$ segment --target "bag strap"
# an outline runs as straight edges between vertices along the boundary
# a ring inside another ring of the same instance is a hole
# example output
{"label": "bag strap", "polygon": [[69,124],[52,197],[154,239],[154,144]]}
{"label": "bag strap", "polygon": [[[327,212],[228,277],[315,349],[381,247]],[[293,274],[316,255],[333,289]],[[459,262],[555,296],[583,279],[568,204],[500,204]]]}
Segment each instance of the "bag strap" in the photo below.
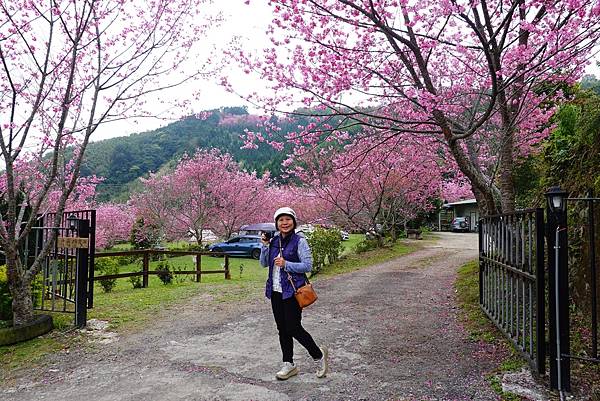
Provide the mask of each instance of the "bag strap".
{"label": "bag strap", "polygon": [[289,272],[286,269],[286,271],[288,278],[289,281],[292,286],[292,287],[295,293],[296,291],[297,293],[297,290],[293,282],[293,280]]}
{"label": "bag strap", "polygon": [[[294,290],[295,293],[297,290],[293,282],[293,280],[290,274],[287,270],[284,271],[287,273],[288,279]],[[307,275],[304,272],[304,276],[307,284],[310,284],[310,282]]]}

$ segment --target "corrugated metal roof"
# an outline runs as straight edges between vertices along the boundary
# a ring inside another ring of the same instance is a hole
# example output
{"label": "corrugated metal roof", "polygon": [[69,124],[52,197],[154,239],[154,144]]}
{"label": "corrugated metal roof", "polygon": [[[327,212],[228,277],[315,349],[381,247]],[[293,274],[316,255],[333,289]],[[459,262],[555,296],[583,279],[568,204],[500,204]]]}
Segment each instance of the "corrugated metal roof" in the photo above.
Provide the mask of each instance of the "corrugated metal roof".
{"label": "corrugated metal roof", "polygon": [[475,204],[477,203],[476,199],[467,199],[469,200],[465,200],[449,203],[442,205],[445,207],[455,206],[460,205]]}

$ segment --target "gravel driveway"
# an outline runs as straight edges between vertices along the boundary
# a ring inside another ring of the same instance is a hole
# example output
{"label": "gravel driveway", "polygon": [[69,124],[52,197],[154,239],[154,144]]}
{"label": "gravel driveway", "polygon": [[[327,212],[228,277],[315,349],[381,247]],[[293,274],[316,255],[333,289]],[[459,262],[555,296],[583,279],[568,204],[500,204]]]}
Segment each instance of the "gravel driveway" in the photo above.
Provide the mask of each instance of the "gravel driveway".
{"label": "gravel driveway", "polygon": [[316,285],[320,300],[304,312],[303,323],[318,343],[327,344],[331,351],[331,373],[324,379],[317,379],[314,373],[314,364],[303,348],[295,343],[295,359],[301,374],[284,382],[275,381],[274,374],[279,368],[280,354],[276,330],[269,304],[258,297],[249,302],[218,304],[202,302],[199,298],[163,314],[152,327],[138,333],[125,335],[115,343],[92,350],[57,355],[44,367],[20,378],[9,387],[0,384],[0,400],[21,400],[238,400],[494,400],[498,398],[482,377],[492,366],[476,344],[471,343],[457,320],[453,284],[457,268],[477,255],[477,235],[444,233],[414,253],[360,271],[319,280]]}

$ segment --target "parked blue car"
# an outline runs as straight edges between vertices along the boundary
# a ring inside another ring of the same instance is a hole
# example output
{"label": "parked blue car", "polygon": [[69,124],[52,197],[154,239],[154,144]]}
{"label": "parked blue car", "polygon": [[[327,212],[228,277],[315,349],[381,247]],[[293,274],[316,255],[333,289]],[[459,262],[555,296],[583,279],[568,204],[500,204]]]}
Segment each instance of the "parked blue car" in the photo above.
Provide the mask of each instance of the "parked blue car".
{"label": "parked blue car", "polygon": [[255,259],[259,259],[261,251],[261,237],[256,235],[244,235],[235,237],[223,242],[212,244],[209,248],[209,252],[220,253],[224,253],[228,255],[250,257]]}

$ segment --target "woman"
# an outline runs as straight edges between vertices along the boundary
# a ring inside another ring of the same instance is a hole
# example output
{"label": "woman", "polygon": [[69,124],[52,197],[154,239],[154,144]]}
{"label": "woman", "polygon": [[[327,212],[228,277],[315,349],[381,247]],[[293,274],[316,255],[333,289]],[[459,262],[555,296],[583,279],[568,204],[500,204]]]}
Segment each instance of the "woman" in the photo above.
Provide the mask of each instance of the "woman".
{"label": "woman", "polygon": [[318,347],[312,337],[301,325],[301,310],[294,296],[294,290],[290,282],[289,277],[293,280],[297,289],[306,283],[306,273],[311,271],[312,265],[312,256],[307,240],[295,233],[296,224],[296,214],[290,207],[284,207],[277,210],[274,215],[275,224],[278,231],[270,241],[263,233],[263,243],[260,259],[261,265],[269,268],[268,278],[266,283],[265,296],[271,300],[272,309],[279,335],[279,339],[283,357],[283,366],[276,374],[276,379],[285,380],[297,374],[298,370],[293,361],[293,341],[294,337],[306,349],[317,364],[317,377],[321,378],[326,376],[328,368],[328,352],[326,347]]}

